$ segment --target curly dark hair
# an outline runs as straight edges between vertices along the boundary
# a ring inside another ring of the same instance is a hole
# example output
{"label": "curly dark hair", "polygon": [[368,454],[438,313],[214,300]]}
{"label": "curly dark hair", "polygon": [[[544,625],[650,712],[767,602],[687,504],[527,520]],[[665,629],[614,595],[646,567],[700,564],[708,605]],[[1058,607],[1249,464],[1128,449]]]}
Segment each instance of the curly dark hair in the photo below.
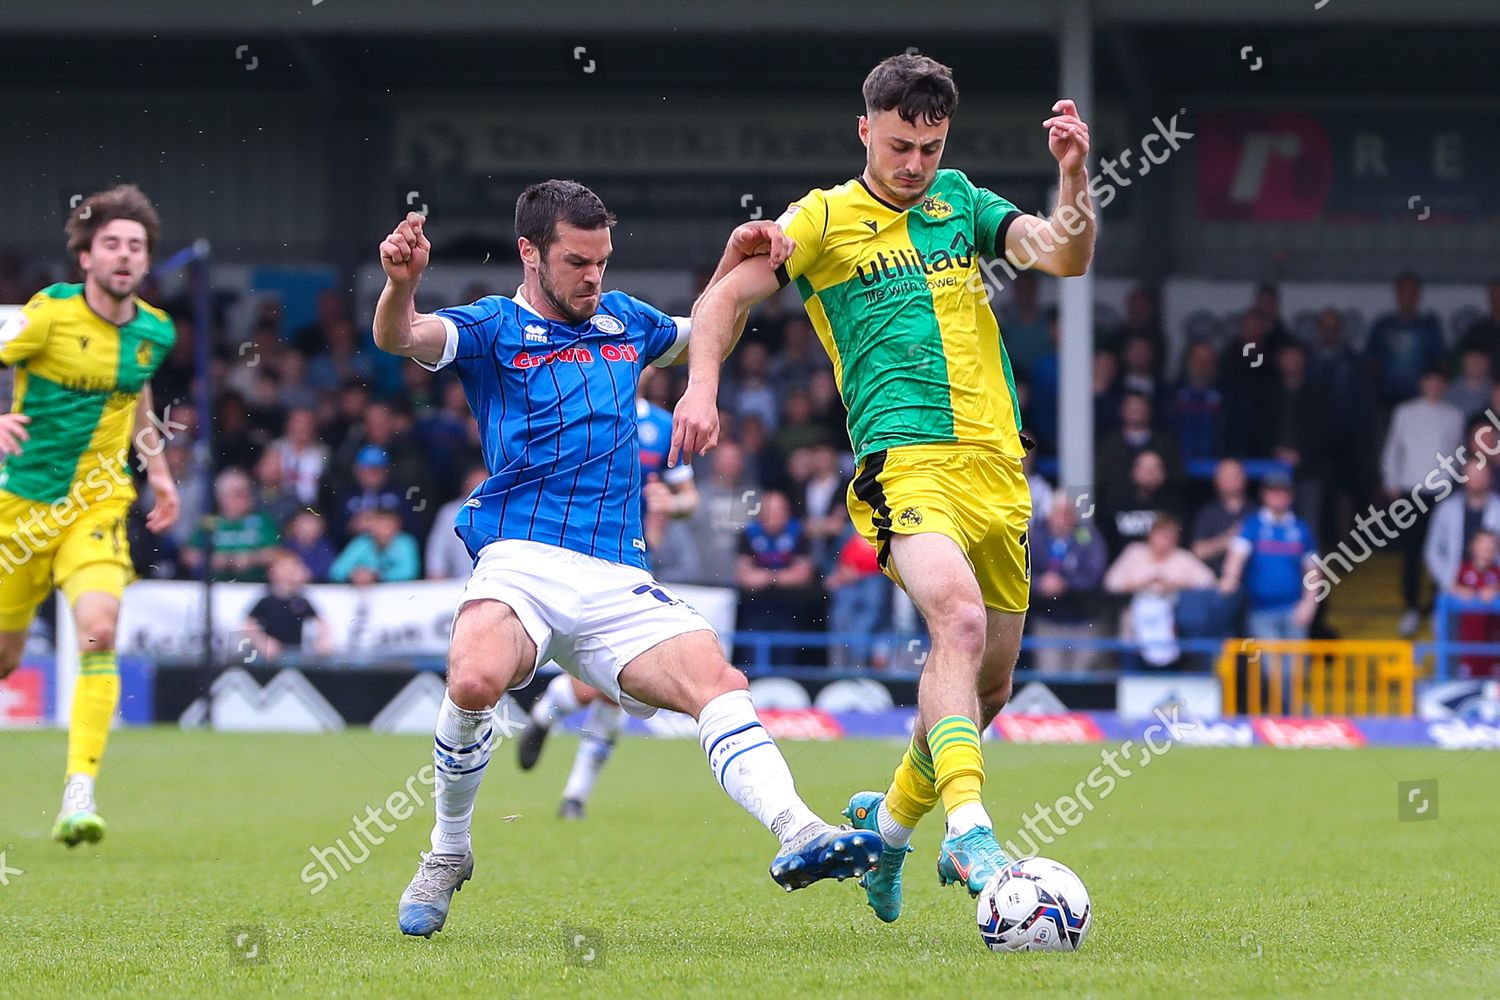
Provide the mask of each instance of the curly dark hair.
{"label": "curly dark hair", "polygon": [[68,252],[74,257],[91,248],[93,240],[99,229],[111,221],[122,219],[139,222],[145,228],[148,254],[153,251],[160,238],[160,219],[149,198],[134,184],[123,184],[91,195],[71,212],[65,227]]}
{"label": "curly dark hair", "polygon": [[862,89],[868,115],[896,109],[901,119],[909,123],[915,123],[919,115],[927,125],[935,125],[952,116],[958,105],[958,92],[949,67],[926,56],[914,54],[901,54],[887,58],[875,66],[865,79]]}

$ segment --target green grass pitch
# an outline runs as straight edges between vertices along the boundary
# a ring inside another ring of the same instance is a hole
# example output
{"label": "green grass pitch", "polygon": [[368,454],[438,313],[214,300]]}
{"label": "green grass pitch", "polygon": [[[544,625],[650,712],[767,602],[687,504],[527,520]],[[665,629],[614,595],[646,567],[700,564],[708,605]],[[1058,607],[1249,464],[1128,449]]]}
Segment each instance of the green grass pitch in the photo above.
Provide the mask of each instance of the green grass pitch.
{"label": "green grass pitch", "polygon": [[[366,860],[313,896],[301,876],[311,848],[346,841],[355,815],[382,803],[428,760],[429,740],[354,732],[331,736],[231,735],[156,729],[116,732],[98,793],[111,832],[101,845],[68,850],[47,840],[59,796],[64,737],[58,732],[0,732],[0,838],[9,884],[0,888],[0,996],[617,997],[746,997],[1258,996],[1471,996],[1500,994],[1500,754],[1423,750],[1293,751],[1177,747],[1133,775],[1045,853],[1075,868],[1091,890],[1096,919],[1080,953],[993,955],[981,947],[968,894],[938,885],[933,869],[940,830],[935,818],[918,831],[907,871],[907,908],[899,924],[880,925],[852,881],[786,895],[766,875],[774,840],[716,789],[692,740],[622,740],[583,823],[557,821],[554,808],[575,742],[557,737],[534,773],[516,771],[511,746],[500,747],[480,795],[476,819],[476,878],[457,896],[447,929],[429,941],[400,936],[394,906],[428,837],[430,806],[401,823]],[[990,745],[986,800],[1003,838],[1014,835],[1023,809],[1069,791],[1099,763],[1099,748]],[[853,789],[883,786],[900,746],[894,742],[785,743],[806,800],[832,819]],[[1398,781],[1438,778],[1437,820],[1398,822]]]}

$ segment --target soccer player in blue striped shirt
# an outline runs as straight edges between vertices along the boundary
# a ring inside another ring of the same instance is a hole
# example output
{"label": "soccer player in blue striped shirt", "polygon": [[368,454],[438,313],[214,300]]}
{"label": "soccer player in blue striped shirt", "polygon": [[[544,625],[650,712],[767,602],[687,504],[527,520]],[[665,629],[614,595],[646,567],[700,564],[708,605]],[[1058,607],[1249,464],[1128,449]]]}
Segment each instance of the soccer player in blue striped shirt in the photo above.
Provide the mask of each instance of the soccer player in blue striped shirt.
{"label": "soccer player in blue striped shirt", "polygon": [[[402,933],[427,937],[444,926],[453,892],[473,875],[470,829],[474,799],[493,745],[493,709],[507,688],[524,683],[548,658],[642,718],[662,707],[692,715],[715,777],[727,793],[771,830],[781,845],[770,872],[789,891],[824,878],[859,875],[874,865],[883,846],[877,833],[837,829],[814,814],[798,796],[786,761],[757,718],[744,677],[727,663],[709,622],[653,580],[646,564],[634,395],[642,366],[668,364],[682,356],[691,325],[622,292],[601,289],[615,219],[595,194],[574,181],[549,180],[526,188],[516,203],[516,234],[526,279],[514,297],[493,296],[428,315],[415,311],[414,291],[431,253],[422,216],[411,213],[380,245],[387,280],[373,322],[376,346],[434,369],[455,366],[480,429],[488,476],[460,509],[455,528],[476,561],[456,612],[450,644],[447,690],[435,732],[436,818],[430,845],[397,908]],[[772,226],[751,224],[735,230],[713,281],[759,250],[784,260],[790,251]]]}

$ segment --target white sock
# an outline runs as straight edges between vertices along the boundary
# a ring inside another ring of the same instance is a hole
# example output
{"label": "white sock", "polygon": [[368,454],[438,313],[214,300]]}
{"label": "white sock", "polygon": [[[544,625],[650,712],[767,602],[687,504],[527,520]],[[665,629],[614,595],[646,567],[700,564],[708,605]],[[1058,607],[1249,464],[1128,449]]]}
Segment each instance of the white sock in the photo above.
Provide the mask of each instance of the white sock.
{"label": "white sock", "polygon": [[484,769],[489,761],[493,744],[493,709],[469,710],[458,708],[446,694],[438,716],[434,742],[436,823],[430,836],[433,853],[464,855],[470,850],[470,830],[475,800]]}
{"label": "white sock", "polygon": [[624,713],[622,709],[603,700],[596,700],[591,706],[584,723],[581,740],[563,794],[565,800],[587,801],[598,775],[609,758],[622,725]]}
{"label": "white sock", "polygon": [[992,822],[981,802],[967,803],[956,808],[947,816],[947,830],[950,835],[960,835],[977,826],[993,828]]}
{"label": "white sock", "polygon": [[542,727],[549,729],[559,720],[576,711],[581,707],[576,694],[571,676],[565,673],[560,673],[552,680],[533,706],[531,712],[531,719]]}
{"label": "white sock", "polygon": [[730,797],[758,819],[785,845],[810,825],[824,823],[797,795],[792,775],[779,749],[759,721],[748,691],[734,690],[720,695],[705,705],[698,718],[699,739],[716,779]]}
{"label": "white sock", "polygon": [[94,777],[83,773],[76,773],[68,776],[64,791],[62,812],[66,814],[95,811],[94,790]]}
{"label": "white sock", "polygon": [[892,816],[887,808],[885,800],[882,798],[877,810],[877,822],[878,830],[887,848],[904,848],[909,844],[914,828],[902,825]]}

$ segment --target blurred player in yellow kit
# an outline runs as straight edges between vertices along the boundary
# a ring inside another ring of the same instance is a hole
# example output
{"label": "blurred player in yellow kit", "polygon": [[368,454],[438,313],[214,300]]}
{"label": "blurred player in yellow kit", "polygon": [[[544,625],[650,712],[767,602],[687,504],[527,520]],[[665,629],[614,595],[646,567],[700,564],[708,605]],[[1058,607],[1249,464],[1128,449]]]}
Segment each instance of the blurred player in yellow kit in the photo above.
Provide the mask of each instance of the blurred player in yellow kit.
{"label": "blurred player in yellow kit", "polygon": [[58,283],[39,292],[0,331],[0,363],[16,369],[12,409],[0,419],[0,679],[16,670],[37,605],[57,586],[72,604],[81,662],[73,695],[63,803],[52,837],[69,846],[101,840],[106,828],[95,807],[94,787],[120,691],[114,638],[124,589],[133,574],[124,522],[136,495],[129,466],[132,439],[139,451],[155,501],[146,526],[159,533],[177,520],[179,504],[154,413],[149,379],[174,346],[175,331],[168,315],[135,297],[159,237],[159,220],[153,205],[137,187],[125,185],[91,195],[71,213],[66,228],[68,250],[85,279],[79,284]]}

